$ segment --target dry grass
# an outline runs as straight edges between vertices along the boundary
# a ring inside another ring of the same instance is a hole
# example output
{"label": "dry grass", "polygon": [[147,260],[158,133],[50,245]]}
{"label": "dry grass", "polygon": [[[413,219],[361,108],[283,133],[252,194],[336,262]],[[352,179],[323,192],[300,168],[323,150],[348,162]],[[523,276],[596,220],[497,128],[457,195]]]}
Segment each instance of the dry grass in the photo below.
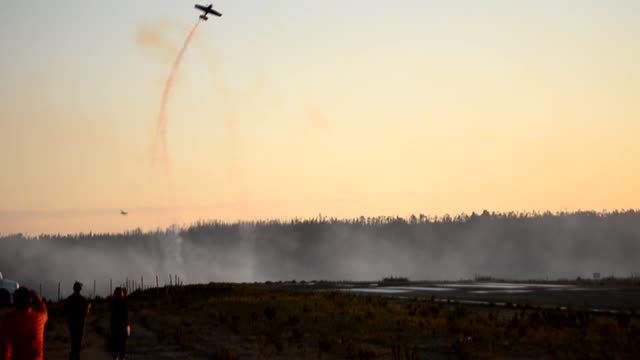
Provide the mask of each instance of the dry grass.
{"label": "dry grass", "polygon": [[[284,291],[257,287],[211,284],[170,289],[166,288],[131,294],[132,337],[128,340],[131,358],[142,359],[188,358],[201,359],[377,359],[472,358],[536,357],[582,358],[587,357],[640,358],[640,325],[631,313],[615,317],[595,316],[580,309],[565,311],[537,308],[532,305],[525,308],[472,308],[453,303],[441,303],[425,299],[401,300],[328,291]],[[46,332],[47,346],[64,345],[68,340],[59,304],[51,304],[51,319]],[[90,329],[108,339],[108,307],[105,300],[95,303]]]}

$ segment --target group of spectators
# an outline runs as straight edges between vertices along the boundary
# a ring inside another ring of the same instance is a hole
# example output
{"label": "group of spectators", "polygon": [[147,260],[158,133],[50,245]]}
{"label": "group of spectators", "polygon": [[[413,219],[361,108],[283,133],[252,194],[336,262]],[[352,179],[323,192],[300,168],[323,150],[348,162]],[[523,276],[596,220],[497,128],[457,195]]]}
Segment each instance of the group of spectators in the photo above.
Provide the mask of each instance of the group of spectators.
{"label": "group of spectators", "polygon": [[[0,360],[44,360],[44,335],[45,325],[48,320],[48,314],[46,304],[37,292],[21,287],[14,292],[13,299],[15,310],[7,314],[0,325]],[[64,308],[71,342],[71,347],[69,355],[69,360],[80,360],[80,355],[85,321],[91,311],[91,302],[81,294],[82,290],[82,284],[76,281],[73,287],[73,294],[65,300]],[[117,287],[111,299],[111,318],[110,322],[113,359],[122,360],[126,359],[126,341],[130,333],[130,328],[128,314],[128,296],[126,289]]]}

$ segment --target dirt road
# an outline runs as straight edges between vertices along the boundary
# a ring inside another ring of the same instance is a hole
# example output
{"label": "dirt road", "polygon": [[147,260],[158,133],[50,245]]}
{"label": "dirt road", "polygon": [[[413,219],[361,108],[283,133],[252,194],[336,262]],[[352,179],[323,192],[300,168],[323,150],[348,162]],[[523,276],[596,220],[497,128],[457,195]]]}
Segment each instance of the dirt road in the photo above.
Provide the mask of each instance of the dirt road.
{"label": "dirt road", "polygon": [[[83,347],[80,358],[94,360],[111,360],[112,358],[108,348],[107,339],[89,328],[85,330],[85,336],[83,340]],[[68,360],[70,347],[69,343],[55,342],[51,341],[46,343],[45,344],[45,360]]]}

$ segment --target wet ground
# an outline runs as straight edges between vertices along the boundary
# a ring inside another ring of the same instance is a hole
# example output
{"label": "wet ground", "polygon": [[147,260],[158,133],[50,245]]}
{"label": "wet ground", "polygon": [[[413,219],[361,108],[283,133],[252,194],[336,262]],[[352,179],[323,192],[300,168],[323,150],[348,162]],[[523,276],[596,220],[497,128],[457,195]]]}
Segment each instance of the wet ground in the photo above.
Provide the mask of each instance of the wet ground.
{"label": "wet ground", "polygon": [[414,297],[431,297],[442,299],[463,300],[472,303],[529,303],[533,305],[550,306],[588,306],[594,309],[609,310],[617,310],[621,308],[640,308],[640,288],[581,287],[573,285],[509,283],[495,282],[461,282],[457,283],[425,282],[412,282],[412,283],[393,285],[380,285],[376,283],[366,284],[341,284],[337,289],[350,292],[359,293]]}

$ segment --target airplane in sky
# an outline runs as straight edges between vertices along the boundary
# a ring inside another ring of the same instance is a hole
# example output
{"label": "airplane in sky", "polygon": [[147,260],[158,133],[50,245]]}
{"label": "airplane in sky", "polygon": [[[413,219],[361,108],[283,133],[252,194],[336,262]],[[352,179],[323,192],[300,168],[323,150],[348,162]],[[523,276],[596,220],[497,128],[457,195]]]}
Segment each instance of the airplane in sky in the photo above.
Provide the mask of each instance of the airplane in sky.
{"label": "airplane in sky", "polygon": [[125,216],[129,215],[128,214],[128,212],[121,209],[120,211],[120,215]]}
{"label": "airplane in sky", "polygon": [[195,7],[197,9],[204,12],[205,13],[199,17],[205,21],[209,19],[208,18],[207,15],[211,14],[220,17],[222,16],[222,14],[211,7],[213,7],[212,3],[207,6],[196,4]]}

